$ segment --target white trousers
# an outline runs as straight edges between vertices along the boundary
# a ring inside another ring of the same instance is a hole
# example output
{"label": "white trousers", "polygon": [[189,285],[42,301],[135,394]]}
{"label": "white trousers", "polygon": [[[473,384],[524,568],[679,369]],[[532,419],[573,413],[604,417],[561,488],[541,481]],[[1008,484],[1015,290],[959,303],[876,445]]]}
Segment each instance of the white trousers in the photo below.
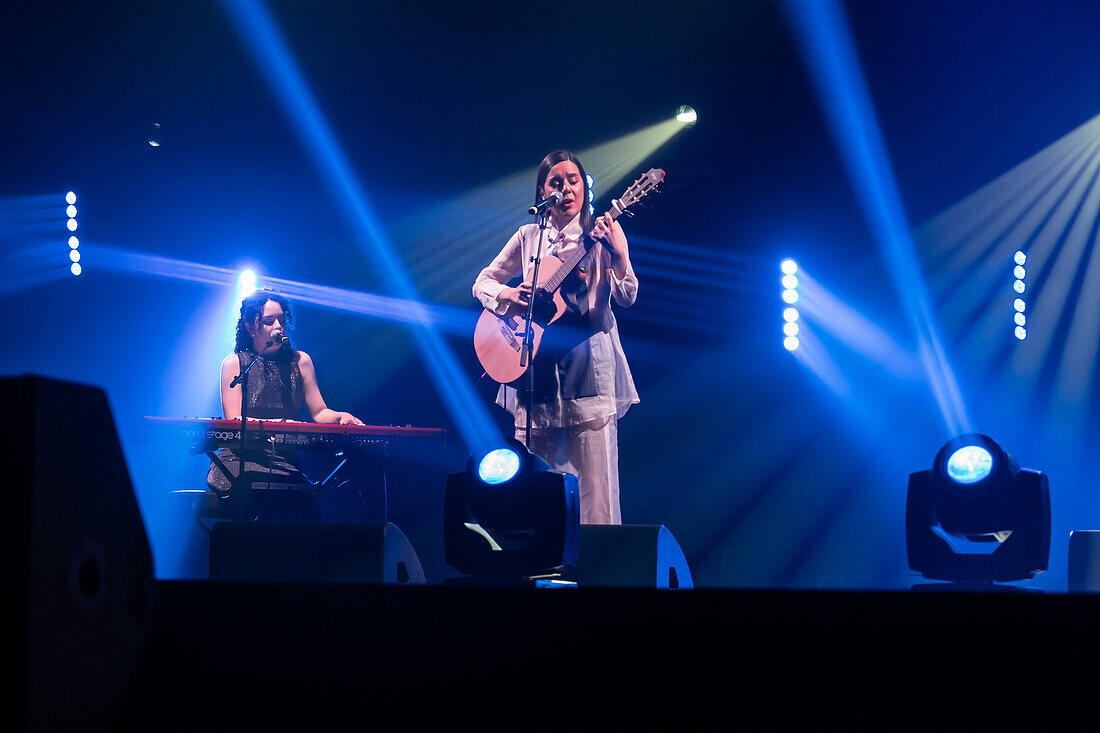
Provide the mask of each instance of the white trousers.
{"label": "white trousers", "polygon": [[[580,522],[584,524],[621,524],[618,472],[617,419],[614,415],[609,418],[560,428],[532,428],[530,451],[548,461],[552,468],[578,477],[580,500]],[[525,430],[517,428],[516,437],[521,443],[525,440]]]}

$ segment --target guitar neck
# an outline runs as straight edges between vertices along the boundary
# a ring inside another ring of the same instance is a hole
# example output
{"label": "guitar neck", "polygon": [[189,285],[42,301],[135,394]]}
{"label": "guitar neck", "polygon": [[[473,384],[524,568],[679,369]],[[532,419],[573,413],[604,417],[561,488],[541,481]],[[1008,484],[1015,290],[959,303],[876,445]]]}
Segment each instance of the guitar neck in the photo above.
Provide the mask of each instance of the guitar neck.
{"label": "guitar neck", "polygon": [[[541,290],[552,293],[558,289],[564,280],[589,251],[588,247],[582,246],[565,260],[555,273],[543,283]],[[614,221],[621,213],[621,209],[614,206],[611,210],[607,211],[604,215],[610,221]]]}

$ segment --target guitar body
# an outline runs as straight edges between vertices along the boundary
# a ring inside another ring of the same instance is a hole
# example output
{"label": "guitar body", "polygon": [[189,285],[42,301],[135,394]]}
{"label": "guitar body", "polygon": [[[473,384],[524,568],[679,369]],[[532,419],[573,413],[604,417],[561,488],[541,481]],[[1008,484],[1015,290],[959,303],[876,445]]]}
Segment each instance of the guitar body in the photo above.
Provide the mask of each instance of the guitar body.
{"label": "guitar body", "polygon": [[[498,383],[507,384],[521,377],[526,372],[526,366],[520,364],[526,309],[511,306],[503,317],[487,309],[480,316],[474,331],[474,349],[487,374]],[[539,287],[531,289],[537,299],[532,328],[532,349],[527,361],[529,365],[538,350],[545,327],[559,319],[566,309],[566,305],[560,293],[554,290],[552,296],[539,288],[554,275],[563,263],[555,257],[544,254],[539,267]]]}

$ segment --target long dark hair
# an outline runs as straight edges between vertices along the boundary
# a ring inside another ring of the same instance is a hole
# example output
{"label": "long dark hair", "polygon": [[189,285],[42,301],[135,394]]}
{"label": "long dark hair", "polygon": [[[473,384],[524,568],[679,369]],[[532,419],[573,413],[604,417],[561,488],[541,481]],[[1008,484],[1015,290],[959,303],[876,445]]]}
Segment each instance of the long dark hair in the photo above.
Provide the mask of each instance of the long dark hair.
{"label": "long dark hair", "polygon": [[236,329],[236,341],[235,352],[238,353],[253,350],[254,343],[252,335],[248,332],[247,325],[255,322],[262,314],[266,302],[270,300],[279,304],[283,309],[286,320],[286,327],[288,334],[292,323],[292,318],[289,299],[269,289],[261,289],[254,292],[242,300],[239,318]]}
{"label": "long dark hair", "polygon": [[570,161],[576,165],[584,183],[584,197],[582,209],[580,215],[580,222],[584,234],[590,232],[594,225],[590,210],[589,190],[586,173],[579,160],[571,151],[560,149],[547,154],[537,168],[535,198],[535,204],[539,203],[543,197],[543,188],[550,169],[555,165],[564,161]]}

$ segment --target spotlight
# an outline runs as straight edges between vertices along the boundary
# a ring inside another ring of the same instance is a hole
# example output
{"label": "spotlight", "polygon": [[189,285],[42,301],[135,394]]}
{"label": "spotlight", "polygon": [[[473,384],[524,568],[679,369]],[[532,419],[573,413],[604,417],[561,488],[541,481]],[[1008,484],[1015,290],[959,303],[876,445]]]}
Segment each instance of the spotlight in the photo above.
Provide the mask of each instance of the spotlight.
{"label": "spotlight", "polygon": [[979,434],[966,434],[949,441],[937,454],[932,469],[910,474],[906,513],[906,536],[909,567],[927,578],[960,582],[986,583],[1027,579],[1047,569],[1050,543],[1050,505],[1048,477],[1041,472],[1022,468],[989,437]]}
{"label": "spotlight", "polygon": [[245,269],[239,274],[238,281],[239,296],[242,299],[253,293],[257,288],[257,274],[251,269]]}
{"label": "spotlight", "polygon": [[795,322],[799,316],[797,308],[792,305],[798,302],[798,279],[796,275],[798,268],[797,263],[792,259],[788,258],[781,261],[780,268],[783,275],[781,279],[783,301],[789,305],[783,311],[784,324],[783,329],[785,336],[783,343],[784,348],[793,352],[798,348],[799,344],[798,334],[799,328]]}
{"label": "spotlight", "polygon": [[691,107],[686,105],[682,105],[676,110],[675,117],[676,120],[689,126],[694,125],[697,121],[697,112]]}
{"label": "spotlight", "polygon": [[510,448],[502,448],[491,451],[478,463],[478,476],[484,482],[491,485],[496,485],[510,481],[518,472],[521,465],[520,454]]}
{"label": "spotlight", "polygon": [[[76,199],[76,194],[70,190],[65,196],[65,200],[67,204],[66,210],[67,222],[67,227],[70,232],[75,232],[78,226],[76,218],[77,210],[75,205]],[[69,257],[71,261],[70,271],[75,276],[79,275],[82,269],[79,263],[80,255],[77,248],[79,247],[79,239],[73,234],[68,237],[68,244],[70,248]]]}
{"label": "spotlight", "polygon": [[[1023,251],[1017,250],[1014,255],[1013,260],[1015,264],[1013,268],[1013,289],[1018,296],[1022,296],[1026,288],[1025,278],[1027,273],[1025,268],[1026,256]],[[1013,333],[1017,340],[1022,341],[1026,339],[1027,333],[1025,326],[1026,320],[1024,313],[1026,309],[1026,303],[1023,297],[1016,297],[1013,301],[1014,312],[1013,317],[1014,328]]]}
{"label": "spotlight", "polygon": [[480,458],[471,457],[466,470],[449,476],[445,495],[444,522],[445,559],[448,565],[473,578],[493,582],[524,582],[532,577],[556,573],[562,567],[576,565],[579,537],[579,495],[576,477],[551,470],[546,462],[530,453],[519,441],[510,440],[507,447],[495,450]]}

